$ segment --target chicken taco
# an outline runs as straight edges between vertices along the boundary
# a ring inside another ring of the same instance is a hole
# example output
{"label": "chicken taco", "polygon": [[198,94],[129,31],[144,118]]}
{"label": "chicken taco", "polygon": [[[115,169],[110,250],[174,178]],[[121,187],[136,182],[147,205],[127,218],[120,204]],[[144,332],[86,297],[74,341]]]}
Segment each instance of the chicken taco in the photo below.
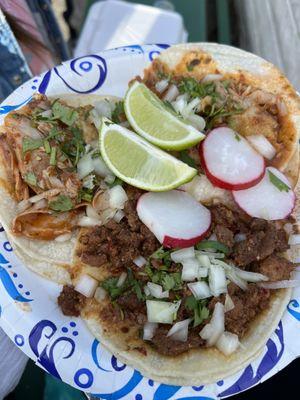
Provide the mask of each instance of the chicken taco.
{"label": "chicken taco", "polygon": [[271,64],[251,54],[227,46],[202,44],[172,46],[153,61],[141,77],[133,77],[124,99],[80,97],[49,99],[45,96],[36,96],[30,103],[6,117],[1,136],[1,205],[0,218],[21,258],[36,271],[64,285],[57,301],[64,315],[82,317],[91,331],[112,353],[150,378],[169,384],[194,385],[214,382],[238,371],[258,356],[277,325],[290,298],[291,288],[300,285],[292,276],[298,254],[297,191],[299,160],[300,103],[294,90],[286,78]]}

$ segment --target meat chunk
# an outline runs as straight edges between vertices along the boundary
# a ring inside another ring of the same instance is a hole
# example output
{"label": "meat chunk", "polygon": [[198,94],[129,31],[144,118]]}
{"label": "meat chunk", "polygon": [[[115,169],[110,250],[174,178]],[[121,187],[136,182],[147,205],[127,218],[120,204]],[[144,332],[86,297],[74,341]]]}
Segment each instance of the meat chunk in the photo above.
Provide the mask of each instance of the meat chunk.
{"label": "meat chunk", "polygon": [[268,257],[259,264],[258,264],[252,269],[267,276],[272,281],[288,280],[292,271],[294,268],[294,264],[284,258],[274,254]]}
{"label": "meat chunk", "polygon": [[[246,240],[240,242],[235,245],[233,249],[233,257],[234,261],[237,266],[245,266],[255,261],[263,260],[276,251],[281,252],[288,248],[288,240],[285,231],[281,229],[276,229],[275,225],[266,221],[258,220],[253,223],[249,226],[252,227],[252,233],[248,234]],[[263,228],[263,230],[258,230],[259,228]]]}
{"label": "meat chunk", "polygon": [[156,331],[154,336],[151,342],[153,346],[157,352],[163,355],[170,356],[175,356],[185,352],[191,349],[201,347],[205,345],[205,341],[199,336],[198,330],[194,329],[190,329],[187,341],[183,342],[170,339],[171,338],[166,336],[171,326],[160,325]]}
{"label": "meat chunk", "polygon": [[254,284],[248,284],[248,290],[244,291],[235,285],[231,283],[228,287],[229,294],[234,304],[234,308],[225,314],[225,329],[228,331],[236,334],[240,337],[242,337],[248,329],[249,323],[269,305],[270,293],[268,289],[261,288]]}
{"label": "meat chunk", "polygon": [[125,314],[127,318],[139,325],[142,326],[147,322],[146,310],[146,306],[144,302],[139,300],[135,294],[136,293],[127,293],[122,296],[120,296],[117,300],[117,304],[121,307]]}
{"label": "meat chunk", "polygon": [[232,231],[226,227],[222,225],[216,225],[214,232],[216,234],[218,241],[230,248],[234,245],[234,235]]}
{"label": "meat chunk", "polygon": [[63,289],[58,298],[58,304],[60,307],[64,315],[69,316],[73,316],[78,317],[80,314],[80,310],[83,306],[85,301],[85,297],[76,291],[75,291],[73,287],[68,285],[64,285]]}
{"label": "meat chunk", "polygon": [[231,230],[233,233],[242,232],[244,233],[248,231],[247,223],[252,219],[245,214],[246,213],[233,211],[224,205],[220,204],[211,207],[210,209],[212,216],[212,220],[214,225],[221,225]]}
{"label": "meat chunk", "polygon": [[77,253],[83,262],[90,265],[98,267],[109,262],[113,269],[117,271],[123,268],[131,267],[134,259],[141,255],[148,258],[159,246],[159,242],[152,233],[139,219],[136,213],[136,203],[137,199],[141,194],[140,190],[127,186],[126,192],[129,198],[125,205],[124,211],[126,216],[118,223],[112,220],[103,226],[98,226],[91,228],[80,236],[79,241],[81,245]]}

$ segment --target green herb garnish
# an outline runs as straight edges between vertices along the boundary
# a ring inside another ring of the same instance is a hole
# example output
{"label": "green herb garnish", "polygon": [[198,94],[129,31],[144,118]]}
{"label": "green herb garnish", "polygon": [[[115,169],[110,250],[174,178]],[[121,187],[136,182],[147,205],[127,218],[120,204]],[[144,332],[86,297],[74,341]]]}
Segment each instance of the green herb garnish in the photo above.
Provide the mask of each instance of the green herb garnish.
{"label": "green herb garnish", "polygon": [[40,148],[43,144],[43,143],[41,139],[33,139],[25,137],[22,142],[22,150],[23,154],[27,152],[27,151],[31,151]]}
{"label": "green herb garnish", "polygon": [[268,169],[268,173],[270,181],[280,192],[284,191],[289,193],[290,187],[285,183],[269,170]]}
{"label": "green herb garnish", "polygon": [[114,123],[120,123],[121,121],[120,117],[123,113],[124,115],[124,102],[122,101],[120,101],[115,104],[115,107],[112,113],[112,118],[111,118]]}
{"label": "green herb garnish", "polygon": [[124,183],[120,178],[116,177],[112,183],[107,183],[107,185],[110,189],[111,188],[115,186],[120,185],[122,186]]}
{"label": "green herb garnish", "polygon": [[209,317],[209,311],[207,307],[206,308],[207,302],[207,300],[196,300],[194,296],[190,296],[186,298],[185,303],[185,308],[189,310],[194,312],[194,316],[193,318],[194,322],[193,326],[195,327],[199,325],[206,319]]}
{"label": "green herb garnish", "polygon": [[162,246],[157,250],[149,257],[151,263],[151,258],[154,259],[158,260],[162,260],[163,264],[168,267],[171,265],[171,260],[170,251],[167,251],[163,249],[163,246]]}
{"label": "green herb garnish", "polygon": [[226,255],[230,253],[230,249],[225,245],[224,244],[219,242],[220,241],[208,240],[204,240],[197,244],[196,247],[197,250],[216,250],[221,252],[225,254]]}
{"label": "green herb garnish", "polygon": [[71,210],[73,208],[73,204],[69,196],[64,195],[60,195],[54,200],[49,202],[49,208],[54,211],[61,212],[63,212]]}
{"label": "green herb garnish", "polygon": [[241,140],[240,136],[235,133],[235,138],[237,141],[241,141]]}
{"label": "green herb garnish", "polygon": [[180,152],[180,157],[181,161],[182,161],[188,165],[193,168],[196,168],[196,166],[195,162],[189,155],[187,151],[188,150],[185,150]]}
{"label": "green herb garnish", "polygon": [[70,126],[74,125],[74,124],[78,118],[78,112],[72,108],[62,104],[59,100],[56,100],[52,105],[53,119],[57,119],[59,120],[68,126]]}
{"label": "green herb garnish", "polygon": [[24,179],[26,183],[30,185],[35,186],[37,185],[37,179],[34,173],[33,172],[29,172],[25,175]]}
{"label": "green herb garnish", "polygon": [[84,187],[80,189],[78,196],[78,203],[79,203],[83,200],[89,202],[91,202],[93,198],[93,190],[89,188],[84,188]]}
{"label": "green herb garnish", "polygon": [[101,283],[102,288],[104,288],[108,293],[112,300],[114,300],[121,295],[124,289],[123,290],[123,286],[119,287],[117,287],[118,277],[113,277],[107,279]]}
{"label": "green herb garnish", "polygon": [[51,147],[48,140],[44,140],[43,145],[46,153],[49,154],[51,153]]}
{"label": "green herb garnish", "polygon": [[50,158],[50,164],[51,166],[55,166],[56,164],[56,159],[57,149],[56,147],[52,147],[51,149]]}

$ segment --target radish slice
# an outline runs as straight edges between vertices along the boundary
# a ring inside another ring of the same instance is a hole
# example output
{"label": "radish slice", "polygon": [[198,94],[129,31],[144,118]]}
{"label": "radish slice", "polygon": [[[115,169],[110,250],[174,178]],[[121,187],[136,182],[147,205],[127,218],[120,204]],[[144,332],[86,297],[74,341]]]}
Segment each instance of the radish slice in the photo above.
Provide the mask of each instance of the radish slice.
{"label": "radish slice", "polygon": [[139,198],[137,206],[137,213],[140,219],[165,247],[184,248],[192,246],[199,242],[207,233],[210,227],[211,221],[211,216],[210,211],[199,203],[190,195],[182,191],[177,190],[173,190],[168,192],[150,192],[143,195]]}
{"label": "radish slice", "polygon": [[255,151],[251,145],[241,136],[231,129],[226,127],[221,127],[215,129],[210,132],[200,146],[200,156],[201,162],[208,178],[215,186],[225,189],[240,190],[251,187],[258,183],[263,177],[265,169],[265,162],[263,157]]}
{"label": "radish slice", "polygon": [[278,170],[272,167],[268,167],[262,181],[253,187],[246,190],[232,192],[235,201],[246,213],[253,217],[269,220],[278,220],[283,219],[290,215],[295,205],[295,195],[287,178]]}

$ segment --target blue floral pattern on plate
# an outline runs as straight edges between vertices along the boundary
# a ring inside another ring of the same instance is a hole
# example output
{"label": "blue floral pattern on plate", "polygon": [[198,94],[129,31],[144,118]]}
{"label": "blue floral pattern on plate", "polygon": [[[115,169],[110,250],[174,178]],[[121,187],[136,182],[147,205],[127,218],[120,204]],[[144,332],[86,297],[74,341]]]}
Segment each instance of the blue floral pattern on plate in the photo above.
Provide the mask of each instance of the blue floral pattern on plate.
{"label": "blue floral pattern on plate", "polygon": [[[161,384],[145,377],[132,368],[121,363],[94,338],[80,319],[71,319],[62,315],[55,301],[60,290],[59,285],[39,277],[23,266],[14,254],[3,230],[0,226],[0,309],[1,325],[18,347],[49,373],[81,390],[89,392],[102,399],[109,400],[210,400],[235,394],[252,386],[270,377],[300,354],[300,341],[295,339],[300,332],[300,289],[294,289],[293,297],[284,316],[277,329],[267,343],[261,355],[240,372],[214,384],[189,387],[185,387]],[[144,68],[162,51],[169,46],[165,44],[126,46],[79,58],[66,62],[27,82],[6,99],[0,107],[0,124],[6,114],[29,101],[35,91],[52,96],[65,93],[124,95],[129,80],[134,76],[141,74]]]}

